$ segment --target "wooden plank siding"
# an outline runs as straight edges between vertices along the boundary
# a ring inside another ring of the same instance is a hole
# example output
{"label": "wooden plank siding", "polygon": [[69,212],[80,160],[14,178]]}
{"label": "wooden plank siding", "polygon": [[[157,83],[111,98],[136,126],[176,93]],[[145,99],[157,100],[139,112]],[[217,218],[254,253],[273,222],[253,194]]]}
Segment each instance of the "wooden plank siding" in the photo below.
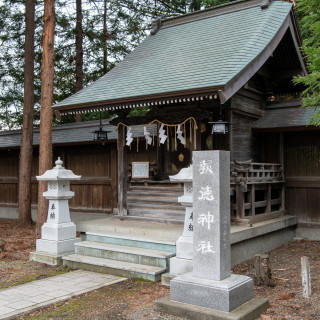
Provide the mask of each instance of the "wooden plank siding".
{"label": "wooden plank siding", "polygon": [[[78,211],[111,213],[113,208],[115,208],[117,203],[117,170],[116,143],[103,145],[101,144],[62,146],[54,147],[53,153],[55,161],[59,155],[63,161],[66,168],[72,170],[75,174],[83,176],[80,181],[75,181],[71,183],[71,190],[75,192],[75,196],[69,201],[71,211]],[[0,205],[13,206],[17,206],[18,188],[18,173],[19,149],[14,149],[10,150],[0,150]],[[38,183],[35,178],[38,173],[38,149],[34,148],[32,188],[32,203],[37,204],[37,189]]]}
{"label": "wooden plank siding", "polygon": [[233,160],[242,161],[246,161],[252,159],[256,162],[258,162],[257,157],[253,157],[254,149],[254,140],[252,136],[251,127],[251,121],[250,117],[239,114],[234,112],[233,114],[232,135],[232,144],[233,142],[232,152]]}
{"label": "wooden plank siding", "polygon": [[285,163],[286,185],[286,207],[289,214],[297,216],[300,223],[320,223],[320,136],[318,131],[309,131],[307,132],[288,132],[284,134],[284,155]]}
{"label": "wooden plank siding", "polygon": [[235,160],[240,161],[246,161],[251,159],[255,162],[261,162],[261,155],[259,135],[252,131],[253,122],[263,115],[263,110],[261,110],[262,100],[260,96],[247,90],[241,90],[239,93],[235,94],[231,101],[231,110],[232,114],[231,133],[232,138],[231,141],[232,145],[231,152],[231,161]]}

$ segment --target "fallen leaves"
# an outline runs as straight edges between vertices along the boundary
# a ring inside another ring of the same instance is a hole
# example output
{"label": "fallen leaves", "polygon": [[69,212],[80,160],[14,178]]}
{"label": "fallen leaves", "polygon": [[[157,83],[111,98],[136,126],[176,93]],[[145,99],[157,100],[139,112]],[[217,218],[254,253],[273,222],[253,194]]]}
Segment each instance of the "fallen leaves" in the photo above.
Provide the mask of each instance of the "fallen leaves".
{"label": "fallen leaves", "polygon": [[294,298],[296,294],[294,293],[287,293],[289,294],[284,294],[280,296],[278,300],[288,300]]}
{"label": "fallen leaves", "polygon": [[[320,311],[320,242],[314,241],[293,241],[269,252],[272,276],[276,281],[276,287],[254,286],[254,292],[256,296],[269,298],[270,306],[268,310],[258,318],[262,320],[280,320],[284,319],[297,320],[314,320],[319,319]],[[165,315],[161,315],[153,310],[154,301],[161,297],[169,295],[169,288],[163,287],[160,283],[140,282],[132,280],[119,283],[112,286],[97,290],[80,297],[69,300],[67,304],[58,304],[34,313],[27,319],[57,319],[98,320],[102,319],[115,320],[165,320],[179,319]],[[19,227],[15,221],[0,220],[0,238],[6,242],[3,247],[5,251],[0,252],[0,288],[30,280],[31,278],[38,279],[44,278],[60,271],[49,266],[27,261],[29,252],[35,248],[35,239],[34,226],[23,228]],[[311,262],[312,296],[308,299],[302,296],[300,256],[308,256]],[[253,261],[249,260],[234,267],[232,272],[251,276],[254,274]],[[26,274],[29,278],[25,278]]]}

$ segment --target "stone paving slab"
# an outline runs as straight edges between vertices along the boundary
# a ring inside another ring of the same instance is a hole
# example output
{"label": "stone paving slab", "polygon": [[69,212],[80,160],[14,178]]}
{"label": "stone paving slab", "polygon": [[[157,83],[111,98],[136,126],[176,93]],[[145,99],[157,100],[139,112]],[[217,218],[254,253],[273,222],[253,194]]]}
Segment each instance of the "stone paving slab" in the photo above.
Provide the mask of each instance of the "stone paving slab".
{"label": "stone paving slab", "polygon": [[126,280],[126,278],[110,275],[81,270],[77,270],[64,274],[16,286],[6,289],[0,290],[0,319],[3,320],[12,319],[20,315],[54,304],[91,291],[106,286],[122,281]]}

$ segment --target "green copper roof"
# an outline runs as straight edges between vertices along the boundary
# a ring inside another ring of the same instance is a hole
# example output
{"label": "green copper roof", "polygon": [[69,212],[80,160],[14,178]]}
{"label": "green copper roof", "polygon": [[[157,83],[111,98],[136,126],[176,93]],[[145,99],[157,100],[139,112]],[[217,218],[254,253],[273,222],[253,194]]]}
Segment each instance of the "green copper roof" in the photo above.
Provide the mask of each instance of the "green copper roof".
{"label": "green copper roof", "polygon": [[[154,35],[150,35],[120,63],[108,73],[84,89],[55,105],[60,110],[67,108],[95,105],[104,105],[124,101],[131,101],[169,94],[173,96],[179,92],[195,91],[200,92],[213,92],[224,86],[233,79],[256,58],[270,43],[286,20],[290,12],[292,4],[280,1],[272,2],[269,7],[262,9],[260,1],[252,1],[236,1],[238,7],[232,3],[221,10],[221,8],[206,10],[204,14],[200,12],[172,19],[164,20],[161,29]],[[247,4],[239,8],[239,2]]]}

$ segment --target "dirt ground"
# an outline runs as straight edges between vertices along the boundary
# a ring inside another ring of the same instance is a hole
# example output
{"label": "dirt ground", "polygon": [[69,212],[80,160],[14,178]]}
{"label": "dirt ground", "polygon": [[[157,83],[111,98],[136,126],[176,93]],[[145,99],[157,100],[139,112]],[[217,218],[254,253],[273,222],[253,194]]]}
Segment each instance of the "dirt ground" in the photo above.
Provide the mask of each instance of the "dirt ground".
{"label": "dirt ground", "polygon": [[55,267],[40,263],[28,261],[30,252],[35,250],[36,237],[35,234],[35,226],[25,227],[23,228],[18,225],[16,221],[0,219],[0,290],[12,286],[35,280],[40,279],[70,271],[69,268],[62,266]]}
{"label": "dirt ground", "polygon": [[[295,320],[320,319],[320,242],[310,241],[294,241],[269,252],[272,275],[276,283],[275,287],[254,286],[255,296],[270,298],[270,307],[259,319],[267,320],[271,319],[279,320],[288,319]],[[39,319],[87,319],[98,320],[102,319],[119,320],[176,320],[177,318],[157,313],[153,309],[153,304],[156,299],[169,295],[169,288],[161,286],[161,284],[135,280],[126,281],[91,292],[79,297],[73,298],[66,302],[60,303],[19,318],[24,320]],[[17,284],[69,271],[63,267],[53,267],[38,263],[28,261],[28,253],[35,249],[34,227],[20,228],[14,221],[0,220],[0,289]],[[308,299],[302,296],[300,260],[302,256],[308,256],[311,264],[312,296]],[[253,276],[254,272],[252,259],[233,268],[234,273]]]}

